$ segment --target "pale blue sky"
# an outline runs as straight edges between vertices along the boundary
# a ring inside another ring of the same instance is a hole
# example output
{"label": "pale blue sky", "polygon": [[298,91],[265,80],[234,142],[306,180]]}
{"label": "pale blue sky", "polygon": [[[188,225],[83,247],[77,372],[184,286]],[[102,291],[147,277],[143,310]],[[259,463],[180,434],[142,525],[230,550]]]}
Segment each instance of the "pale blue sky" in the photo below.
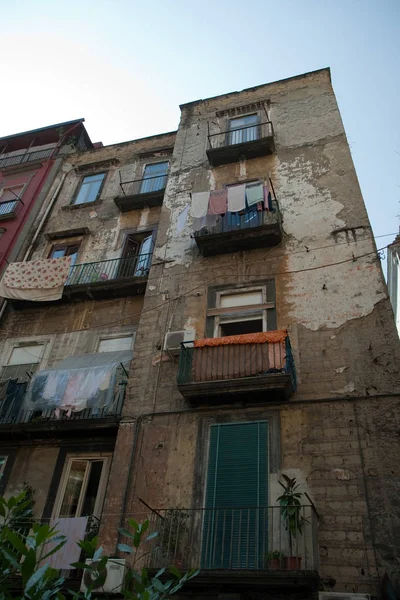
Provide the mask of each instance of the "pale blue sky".
{"label": "pale blue sky", "polygon": [[[84,116],[92,140],[109,144],[176,129],[179,118],[179,104],[292,76],[327,66],[331,67],[333,83],[375,235],[397,232],[399,226],[400,202],[400,129],[398,114],[400,105],[400,0],[229,0],[194,2],[179,0],[57,0],[0,0],[2,27],[0,136]],[[378,246],[384,246],[392,237],[377,239]]]}

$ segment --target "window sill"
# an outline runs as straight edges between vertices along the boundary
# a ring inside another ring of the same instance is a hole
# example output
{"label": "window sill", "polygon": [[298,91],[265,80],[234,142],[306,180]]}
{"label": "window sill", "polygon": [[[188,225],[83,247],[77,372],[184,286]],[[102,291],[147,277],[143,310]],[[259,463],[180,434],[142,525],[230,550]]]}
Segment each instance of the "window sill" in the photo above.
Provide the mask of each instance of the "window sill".
{"label": "window sill", "polygon": [[97,206],[103,203],[103,199],[99,199],[92,202],[90,202],[78,204],[72,204],[62,207],[62,210],[68,212],[75,210],[80,209]]}

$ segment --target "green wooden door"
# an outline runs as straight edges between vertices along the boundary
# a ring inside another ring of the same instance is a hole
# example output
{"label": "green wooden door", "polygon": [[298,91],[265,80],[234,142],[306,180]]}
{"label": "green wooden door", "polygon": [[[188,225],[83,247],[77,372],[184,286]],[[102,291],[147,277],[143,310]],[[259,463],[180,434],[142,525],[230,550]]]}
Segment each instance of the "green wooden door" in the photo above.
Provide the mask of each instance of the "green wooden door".
{"label": "green wooden door", "polygon": [[202,568],[262,568],[267,552],[268,530],[268,424],[264,421],[254,422],[220,424],[211,426],[210,439],[202,545]]}

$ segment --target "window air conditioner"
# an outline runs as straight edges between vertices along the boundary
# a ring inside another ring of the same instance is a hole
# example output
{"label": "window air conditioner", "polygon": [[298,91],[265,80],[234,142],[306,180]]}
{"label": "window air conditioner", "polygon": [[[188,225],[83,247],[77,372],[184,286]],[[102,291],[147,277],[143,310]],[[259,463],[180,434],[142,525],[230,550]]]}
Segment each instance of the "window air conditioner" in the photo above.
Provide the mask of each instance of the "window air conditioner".
{"label": "window air conditioner", "polygon": [[[103,585],[98,587],[92,588],[94,592],[99,592],[111,594],[120,594],[128,567],[128,562],[124,559],[110,559],[104,568],[105,572],[105,581]],[[81,592],[86,592],[89,586],[93,584],[92,574],[88,571],[85,570],[82,579],[80,589]],[[91,559],[87,559],[85,564],[94,564],[99,561],[94,561]]]}
{"label": "window air conditioner", "polygon": [[341,592],[319,592],[319,600],[370,600],[370,595],[366,594],[351,593]]}
{"label": "window air conditioner", "polygon": [[164,344],[164,351],[168,352],[171,356],[179,356],[180,351],[182,342],[189,342],[194,340],[195,336],[195,331],[191,329],[186,330],[178,331],[172,331],[167,333],[165,337]]}

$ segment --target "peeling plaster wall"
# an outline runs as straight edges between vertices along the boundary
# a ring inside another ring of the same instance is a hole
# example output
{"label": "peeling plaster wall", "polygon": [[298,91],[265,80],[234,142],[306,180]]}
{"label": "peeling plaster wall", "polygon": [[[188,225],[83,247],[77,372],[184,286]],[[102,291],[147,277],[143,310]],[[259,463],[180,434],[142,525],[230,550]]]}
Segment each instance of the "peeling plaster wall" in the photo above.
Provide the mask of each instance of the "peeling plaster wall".
{"label": "peeling plaster wall", "polygon": [[[260,406],[259,414],[268,409],[278,411],[280,428],[279,461],[270,474],[271,503],[276,500],[280,472],[293,473],[315,502],[321,517],[318,536],[322,577],[336,579],[335,591],[377,593],[377,579],[387,569],[396,582],[396,566],[400,551],[392,527],[400,518],[393,507],[400,492],[397,452],[393,452],[380,499],[372,465],[386,460],[375,422],[384,419],[385,407],[399,400],[375,395],[400,393],[399,343],[375,245],[330,79],[329,69],[228,95],[184,105],[175,145],[169,180],[160,217],[155,256],[136,340],[133,372],[124,409],[126,422],[118,437],[105,509],[110,513],[102,532],[106,543],[113,547],[113,531],[117,525],[112,516],[122,507],[121,479],[126,469],[126,455],[136,440],[140,453],[135,455],[127,511],[140,513],[139,496],[153,506],[200,506],[205,489],[198,482],[206,464],[200,415],[167,415],[144,420],[138,439],[131,419],[146,414],[191,409],[176,388],[177,362],[161,352],[166,331],[194,328],[198,337],[204,337],[208,288],[213,285],[230,285],[234,288],[275,279],[278,328],[288,328],[296,364],[299,386],[287,406]],[[283,219],[284,238],[280,246],[203,258],[194,240],[190,213],[182,228],[182,216],[190,201],[190,192],[221,188],[221,185],[271,176]],[[207,134],[226,130],[227,119],[240,106],[264,103],[274,126],[276,153],[211,169],[207,157]],[[254,417],[252,410],[245,411],[246,400],[225,410],[231,419],[245,420]],[[386,442],[396,449],[398,443],[394,428],[390,428]],[[218,406],[209,416],[218,419]],[[381,510],[381,505],[390,506],[391,513]]]}

